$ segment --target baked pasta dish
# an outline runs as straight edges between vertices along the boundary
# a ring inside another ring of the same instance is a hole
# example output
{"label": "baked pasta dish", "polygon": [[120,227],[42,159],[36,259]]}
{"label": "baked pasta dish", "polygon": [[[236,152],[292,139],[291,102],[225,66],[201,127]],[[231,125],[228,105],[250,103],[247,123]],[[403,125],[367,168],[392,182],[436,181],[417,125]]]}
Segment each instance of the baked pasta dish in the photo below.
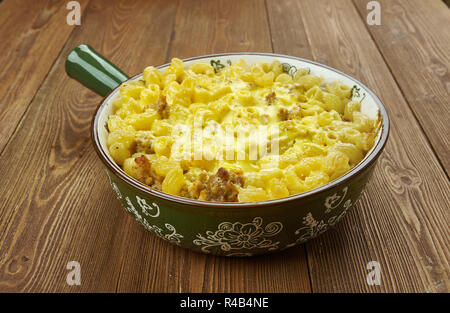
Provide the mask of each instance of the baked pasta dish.
{"label": "baked pasta dish", "polygon": [[348,172],[362,160],[374,144],[380,123],[362,113],[360,102],[353,100],[353,89],[338,81],[324,83],[323,78],[310,73],[308,68],[297,69],[281,62],[247,64],[242,60],[233,64],[212,60],[210,64],[198,62],[186,67],[181,60],[174,58],[167,70],[161,71],[153,67],[146,67],[141,78],[123,83],[112,104],[113,110],[106,125],[108,132],[107,144],[111,157],[127,174],[152,188],[169,194],[198,200],[224,202],[254,202],[286,197],[304,192],[324,185]]}

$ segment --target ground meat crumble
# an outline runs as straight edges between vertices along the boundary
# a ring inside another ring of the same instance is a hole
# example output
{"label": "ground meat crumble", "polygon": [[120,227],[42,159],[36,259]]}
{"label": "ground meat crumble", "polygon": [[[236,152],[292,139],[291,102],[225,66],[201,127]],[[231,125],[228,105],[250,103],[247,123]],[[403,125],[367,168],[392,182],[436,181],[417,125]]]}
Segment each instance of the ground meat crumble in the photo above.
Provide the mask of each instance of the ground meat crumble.
{"label": "ground meat crumble", "polygon": [[268,105],[272,105],[274,101],[276,98],[276,93],[274,92],[269,93],[266,97],[266,100],[268,104]]}
{"label": "ground meat crumble", "polygon": [[151,167],[151,164],[147,157],[143,155],[134,159],[136,164],[133,168],[135,172],[135,178],[149,186],[153,189],[157,190],[161,190],[161,187],[163,178],[155,174]]}
{"label": "ground meat crumble", "polygon": [[[244,187],[244,178],[242,172],[234,171],[228,171],[227,169],[220,167],[216,174],[209,174],[206,172],[202,172],[198,177],[196,181],[190,185],[185,185],[180,192],[180,196],[207,201],[226,202],[238,202],[239,187]],[[163,177],[159,177],[152,169],[151,162],[143,155],[135,158],[135,164],[134,169],[136,174],[135,178],[156,190],[161,190],[161,186]]]}
{"label": "ground meat crumble", "polygon": [[156,109],[162,119],[167,119],[169,116],[169,107],[167,104],[165,97],[163,97],[157,101],[156,105]]}
{"label": "ground meat crumble", "polygon": [[289,110],[285,108],[280,108],[280,110],[278,112],[278,118],[282,121],[284,121],[292,119],[299,119],[302,117],[301,110],[300,106],[296,106]]}

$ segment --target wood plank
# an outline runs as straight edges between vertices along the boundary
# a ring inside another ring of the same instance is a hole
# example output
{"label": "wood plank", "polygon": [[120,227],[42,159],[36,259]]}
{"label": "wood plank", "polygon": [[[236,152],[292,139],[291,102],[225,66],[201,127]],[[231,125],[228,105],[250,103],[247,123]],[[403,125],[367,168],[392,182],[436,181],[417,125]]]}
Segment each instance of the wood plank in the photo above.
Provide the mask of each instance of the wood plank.
{"label": "wood plank", "polygon": [[270,23],[270,27],[273,47],[274,52],[298,57],[308,59],[313,59],[313,57],[303,21],[300,15],[296,15],[295,17],[288,13],[287,18],[283,15],[287,12],[298,12],[302,10],[302,4],[300,1],[290,0],[285,1],[266,1],[268,13],[268,19]]}
{"label": "wood plank", "polygon": [[[121,266],[125,259],[132,258],[136,274],[142,275],[148,271],[154,273],[167,266],[173,249],[149,233],[139,232],[140,228],[136,223],[119,205],[108,185],[101,164],[91,146],[89,129],[92,115],[101,98],[67,77],[64,70],[65,58],[70,49],[81,43],[88,43],[129,73],[139,72],[146,64],[159,64],[164,63],[175,13],[175,2],[163,0],[155,1],[111,1],[103,0],[91,3],[84,15],[83,27],[76,28],[35,97],[24,117],[23,121],[0,157],[0,255],[0,291],[71,291],[115,291],[119,279]],[[73,260],[81,262],[82,286],[70,286],[66,285],[67,263]],[[136,250],[130,251],[130,241],[143,244],[131,246]],[[153,48],[149,43],[157,43],[157,48]],[[147,282],[155,278],[144,277]],[[158,276],[162,282],[166,278]]]}
{"label": "wood plank", "polygon": [[[0,58],[0,154],[14,131],[36,92],[53,64],[73,29],[78,26],[69,26],[66,22],[66,16],[69,12],[66,8],[67,1],[43,1],[27,0],[25,1],[5,1],[0,4],[0,19],[2,27],[0,29],[0,48],[1,52]],[[80,4],[82,13],[89,0],[80,0]]]}
{"label": "wood plank", "polygon": [[[450,170],[450,107],[448,99],[450,95],[450,32],[444,30],[445,26],[450,24],[450,11],[443,1],[437,0],[424,1],[416,0],[406,2],[397,0],[393,1],[380,1],[381,11],[381,26],[367,26],[398,84],[441,162],[448,175]],[[354,0],[361,16],[367,16],[366,0]]]}
{"label": "wood plank", "polygon": [[177,11],[177,16],[173,41],[170,54],[173,57],[183,58],[213,53],[230,52],[242,52],[249,51],[272,52],[270,37],[264,1],[259,0],[231,1],[205,1],[200,4],[198,1],[192,0],[181,1]]}
{"label": "wood plank", "polygon": [[[122,268],[117,291],[198,292],[306,292],[310,290],[306,256],[302,247],[274,255],[249,259],[234,259],[202,255],[160,243],[146,244],[136,233],[146,236],[145,231],[133,225],[133,238],[140,238],[129,243],[128,255],[133,256],[126,259]],[[180,1],[177,11],[173,40],[168,56],[181,58],[212,53],[240,51],[253,51],[272,52],[264,1],[201,1]],[[144,264],[155,264],[150,269],[140,268],[136,271],[136,263],[133,259],[139,257]],[[156,263],[153,257],[140,251],[154,251],[158,258]]]}
{"label": "wood plank", "polygon": [[[272,32],[287,32],[281,37],[274,38],[274,50],[296,55],[303,55],[305,48],[290,48],[290,42],[298,39],[298,29],[304,27],[308,37],[313,59],[330,65],[359,79],[373,89],[386,105],[391,119],[391,132],[388,144],[379,161],[372,181],[353,211],[335,228],[307,244],[307,251],[313,292],[418,292],[449,292],[449,238],[448,223],[449,183],[429,144],[383,59],[351,1],[313,0],[302,1],[300,6],[292,1],[280,1],[268,0],[269,14]],[[381,266],[381,286],[370,286],[366,283],[367,265],[368,261],[378,261]],[[282,24],[283,31],[276,28]],[[304,40],[301,34],[298,40]],[[277,24],[281,19],[285,22]]]}

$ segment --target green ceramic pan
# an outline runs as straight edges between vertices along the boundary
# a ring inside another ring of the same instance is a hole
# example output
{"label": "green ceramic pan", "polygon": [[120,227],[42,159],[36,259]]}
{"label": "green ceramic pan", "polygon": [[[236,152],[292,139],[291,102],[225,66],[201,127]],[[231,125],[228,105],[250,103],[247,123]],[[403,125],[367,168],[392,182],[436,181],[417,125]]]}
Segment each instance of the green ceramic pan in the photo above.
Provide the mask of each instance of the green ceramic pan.
{"label": "green ceramic pan", "polygon": [[[68,75],[104,97],[97,109],[93,118],[91,132],[94,147],[104,166],[108,181],[121,204],[144,228],[170,243],[200,252],[228,256],[250,256],[279,251],[305,242],[321,234],[340,221],[358,200],[372,174],[376,163],[386,143],[389,132],[389,120],[386,110],[376,95],[359,81],[333,68],[311,61],[291,56],[263,53],[237,53],[206,55],[182,60],[188,65],[199,61],[216,64],[230,64],[242,59],[251,64],[258,61],[271,62],[278,59],[288,71],[306,67],[314,74],[322,76],[327,80],[340,80],[353,88],[352,98],[360,101],[362,112],[381,121],[381,126],[374,146],[361,163],[345,175],[319,188],[300,194],[281,199],[251,203],[223,203],[199,201],[175,196],[154,190],[127,175],[111,158],[106,146],[107,130],[105,126],[108,117],[112,112],[112,101],[117,94],[120,83],[140,78],[142,73],[130,78],[87,45],[80,45],[72,50],[67,57],[66,70]],[[164,64],[157,68],[164,70],[170,64]],[[369,188],[366,192],[378,192]],[[143,68],[149,64],[142,64]]]}

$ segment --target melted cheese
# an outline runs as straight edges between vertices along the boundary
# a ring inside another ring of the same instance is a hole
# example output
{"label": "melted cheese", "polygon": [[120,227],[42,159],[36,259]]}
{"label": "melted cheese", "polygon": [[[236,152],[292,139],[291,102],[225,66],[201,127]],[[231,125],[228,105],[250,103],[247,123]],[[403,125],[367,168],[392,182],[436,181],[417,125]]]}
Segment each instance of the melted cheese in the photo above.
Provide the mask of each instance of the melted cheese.
{"label": "melted cheese", "polygon": [[[373,145],[377,130],[375,122],[360,112],[360,103],[351,100],[351,89],[339,82],[323,85],[321,77],[311,75],[307,69],[299,69],[293,77],[284,73],[282,65],[278,62],[248,65],[242,60],[230,66],[212,66],[205,63],[198,63],[186,68],[181,60],[175,59],[164,73],[152,67],[145,69],[143,79],[124,83],[114,104],[115,112],[108,120],[109,131],[108,146],[112,157],[128,174],[157,189],[162,186],[164,192],[203,199],[192,190],[204,175],[214,175],[221,167],[245,177],[244,185],[238,185],[239,201],[258,201],[283,197],[306,191],[320,186],[344,174],[359,162]],[[143,155],[150,161],[148,168],[135,162],[137,158]]]}

